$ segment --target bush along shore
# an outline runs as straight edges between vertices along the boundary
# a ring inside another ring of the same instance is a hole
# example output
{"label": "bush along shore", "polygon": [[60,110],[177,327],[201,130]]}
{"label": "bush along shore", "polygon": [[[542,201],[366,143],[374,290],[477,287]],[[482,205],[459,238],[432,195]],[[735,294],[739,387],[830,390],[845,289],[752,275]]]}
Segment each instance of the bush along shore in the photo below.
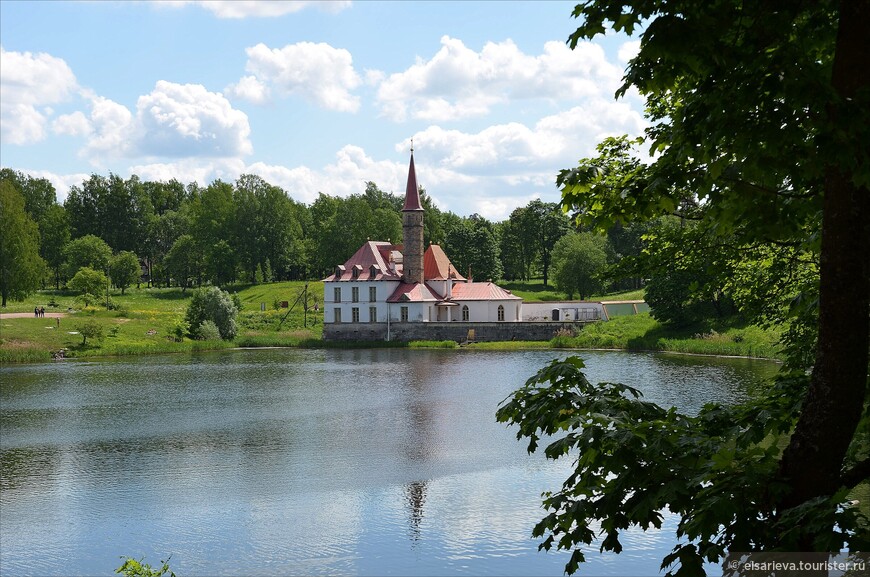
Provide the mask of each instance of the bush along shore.
{"label": "bush along shore", "polygon": [[[434,348],[460,348],[460,344],[452,341],[380,342],[329,342],[322,339],[322,307],[315,308],[312,296],[306,313],[300,300],[290,307],[304,291],[304,281],[236,287],[230,290],[241,304],[238,335],[233,340],[195,340],[190,338],[184,320],[191,292],[178,289],[129,289],[125,295],[111,294],[108,309],[105,302],[84,307],[76,294],[62,291],[46,291],[32,295],[27,301],[12,304],[4,313],[24,313],[24,317],[14,319],[5,314],[0,322],[0,363],[43,362],[56,358],[79,358],[203,351],[247,347],[356,348],[389,347]],[[511,350],[553,348],[667,351],[700,354],[779,358],[778,334],[753,326],[733,327],[699,326],[675,329],[662,325],[646,313],[588,325],[575,331],[560,331],[549,341],[520,341],[466,344],[461,347],[476,350]],[[322,284],[307,282],[310,295],[322,296]],[[45,308],[47,317],[37,317],[32,310]]]}

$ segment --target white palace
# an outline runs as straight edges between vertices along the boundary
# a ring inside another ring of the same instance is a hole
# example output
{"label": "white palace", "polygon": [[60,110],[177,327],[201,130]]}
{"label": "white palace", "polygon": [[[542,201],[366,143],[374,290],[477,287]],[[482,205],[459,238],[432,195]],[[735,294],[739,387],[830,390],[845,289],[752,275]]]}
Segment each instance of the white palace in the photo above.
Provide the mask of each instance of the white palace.
{"label": "white palace", "polygon": [[370,323],[416,323],[461,321],[468,322],[521,322],[523,299],[491,282],[475,282],[460,275],[440,246],[434,244],[424,248],[423,231],[424,210],[421,205],[412,149],[404,204],[402,211],[403,245],[380,241],[367,241],[343,264],[337,266],[333,274],[324,279],[324,323],[328,326],[343,323],[361,324]]}

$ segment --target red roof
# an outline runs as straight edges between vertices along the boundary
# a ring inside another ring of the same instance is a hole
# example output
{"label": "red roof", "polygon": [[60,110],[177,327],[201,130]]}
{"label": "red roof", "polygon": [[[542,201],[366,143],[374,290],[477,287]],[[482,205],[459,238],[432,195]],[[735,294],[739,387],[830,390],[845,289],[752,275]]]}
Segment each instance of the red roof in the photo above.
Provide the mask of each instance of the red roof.
{"label": "red roof", "polygon": [[[390,267],[390,255],[396,251],[396,246],[386,242],[378,241],[367,241],[343,265],[344,270],[338,274],[342,267],[337,267],[336,272],[325,279],[325,281],[352,280],[398,280],[401,276],[401,264],[396,263],[396,272],[392,271]],[[353,277],[355,267],[357,271],[357,277]]]}
{"label": "red roof", "polygon": [[452,301],[458,301],[481,300],[523,300],[515,295],[491,282],[472,282],[468,283],[458,282],[453,285],[452,290]]}
{"label": "red roof", "polygon": [[413,152],[412,148],[406,191],[405,202],[402,211],[422,211],[423,209],[421,205],[415,171]]}
{"label": "red roof", "polygon": [[410,283],[402,282],[386,301],[391,303],[402,302],[436,302],[444,300],[441,296],[424,283]]}
{"label": "red roof", "polygon": [[466,280],[458,272],[440,246],[433,244],[428,247],[424,255],[424,280],[444,280],[451,278],[458,280]]}

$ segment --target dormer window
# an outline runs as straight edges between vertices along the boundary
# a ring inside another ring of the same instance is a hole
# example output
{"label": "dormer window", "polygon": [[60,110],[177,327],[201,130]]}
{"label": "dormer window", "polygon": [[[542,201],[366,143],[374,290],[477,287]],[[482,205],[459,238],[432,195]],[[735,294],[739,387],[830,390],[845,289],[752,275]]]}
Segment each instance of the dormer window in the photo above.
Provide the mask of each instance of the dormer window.
{"label": "dormer window", "polygon": [[354,265],[352,269],[352,279],[358,279],[361,272],[362,272],[362,268],[361,265]]}
{"label": "dormer window", "polygon": [[340,280],[346,270],[346,268],[342,265],[338,265],[335,270],[335,280]]}
{"label": "dormer window", "polygon": [[377,265],[372,265],[371,264],[369,274],[370,272],[370,278],[374,279],[380,272],[380,267]]}

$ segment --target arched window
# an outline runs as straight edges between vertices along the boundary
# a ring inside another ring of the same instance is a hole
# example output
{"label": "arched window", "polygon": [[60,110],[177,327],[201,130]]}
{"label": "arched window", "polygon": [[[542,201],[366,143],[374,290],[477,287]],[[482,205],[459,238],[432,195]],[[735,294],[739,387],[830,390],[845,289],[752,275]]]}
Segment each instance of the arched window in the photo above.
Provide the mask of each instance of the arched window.
{"label": "arched window", "polygon": [[469,309],[467,305],[463,305],[462,308],[462,320],[465,321],[469,321]]}
{"label": "arched window", "polygon": [[504,321],[505,319],[505,315],[504,306],[499,304],[498,309],[498,321]]}

